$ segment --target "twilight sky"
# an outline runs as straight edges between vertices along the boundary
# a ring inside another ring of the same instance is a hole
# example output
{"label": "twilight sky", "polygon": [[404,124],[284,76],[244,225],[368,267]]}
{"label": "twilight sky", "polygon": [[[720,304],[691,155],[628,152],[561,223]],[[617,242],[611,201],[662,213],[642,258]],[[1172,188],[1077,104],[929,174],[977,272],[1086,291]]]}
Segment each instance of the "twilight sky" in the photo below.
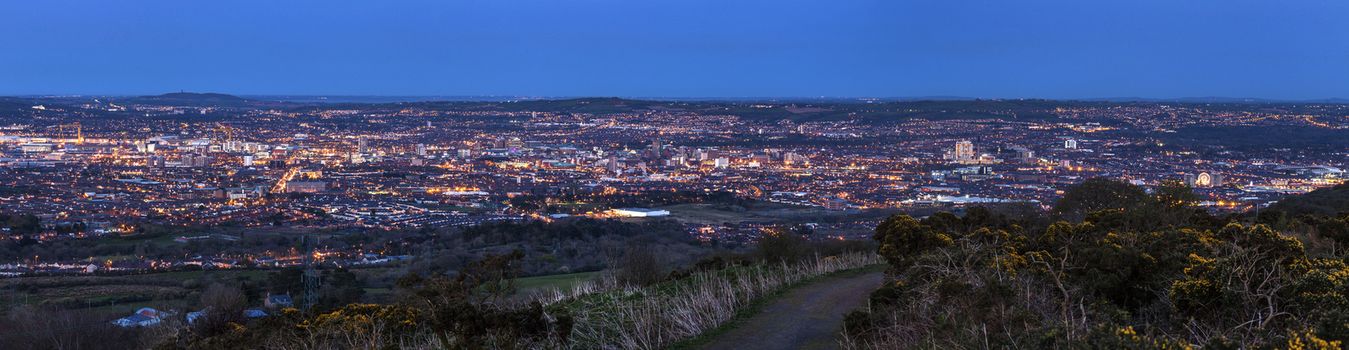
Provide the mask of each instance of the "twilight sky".
{"label": "twilight sky", "polygon": [[0,94],[154,94],[179,90],[244,94],[366,95],[462,95],[686,97],[888,97],[955,96],[995,98],[1187,97],[1210,96],[1290,99],[1349,98],[1349,0],[818,0],[434,0],[430,1],[262,0],[201,1],[189,0],[42,0],[3,2],[0,11]]}

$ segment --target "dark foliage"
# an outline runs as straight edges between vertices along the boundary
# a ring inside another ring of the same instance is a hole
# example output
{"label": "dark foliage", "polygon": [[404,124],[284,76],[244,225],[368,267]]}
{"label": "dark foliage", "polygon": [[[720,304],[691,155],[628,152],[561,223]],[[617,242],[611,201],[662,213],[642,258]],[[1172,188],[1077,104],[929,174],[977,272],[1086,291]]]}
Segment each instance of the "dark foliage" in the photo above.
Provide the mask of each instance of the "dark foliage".
{"label": "dark foliage", "polygon": [[[1070,190],[1055,210],[1064,217],[1081,216],[1081,220],[1056,222],[1047,226],[1028,228],[1016,220],[991,217],[988,212],[972,209],[963,218],[943,213],[919,220],[901,214],[885,221],[875,230],[880,253],[890,264],[890,280],[871,295],[871,308],[847,315],[847,334],[860,345],[873,347],[994,348],[1170,348],[1196,346],[1219,348],[1320,346],[1337,347],[1349,338],[1349,277],[1343,254],[1311,255],[1300,240],[1263,225],[1247,225],[1194,210],[1188,189],[1173,183],[1154,190],[1152,195],[1125,183],[1096,180]],[[1340,237],[1342,222],[1319,220],[1321,234]]]}
{"label": "dark foliage", "polygon": [[1283,199],[1268,208],[1266,212],[1273,213],[1288,217],[1295,217],[1303,215],[1330,216],[1335,216],[1343,214],[1349,214],[1349,184],[1342,184],[1334,187],[1320,189],[1301,195]]}
{"label": "dark foliage", "polygon": [[648,286],[664,280],[665,268],[656,253],[648,246],[633,245],[627,249],[615,267],[617,271],[616,276],[620,282],[638,286]]}
{"label": "dark foliage", "polygon": [[[530,344],[561,344],[571,332],[572,321],[568,315],[548,315],[540,304],[514,305],[504,299],[515,292],[513,283],[519,272],[518,265],[524,254],[518,251],[502,255],[490,255],[469,264],[455,276],[439,275],[425,277],[413,273],[400,278],[396,284],[407,298],[396,304],[385,305],[363,304],[345,304],[330,311],[306,315],[294,309],[281,310],[278,315],[245,325],[231,322],[224,331],[189,335],[161,344],[161,348],[226,349],[283,348],[389,348],[428,346],[451,349],[477,349]],[[345,278],[343,270],[334,270],[332,279],[336,285]]]}
{"label": "dark foliage", "polygon": [[14,309],[4,318],[0,320],[0,348],[19,350],[70,349],[129,349],[142,347],[142,341],[152,337],[141,329],[131,329],[119,327],[106,322],[103,315],[91,315],[89,312],[24,306]]}

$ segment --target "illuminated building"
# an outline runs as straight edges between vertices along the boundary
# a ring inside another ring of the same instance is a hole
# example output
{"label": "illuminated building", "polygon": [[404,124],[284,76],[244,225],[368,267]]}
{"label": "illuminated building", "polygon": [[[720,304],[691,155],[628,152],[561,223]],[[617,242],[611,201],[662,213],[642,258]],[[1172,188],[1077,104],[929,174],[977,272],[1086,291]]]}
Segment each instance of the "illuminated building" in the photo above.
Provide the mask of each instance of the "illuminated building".
{"label": "illuminated building", "polygon": [[290,181],[285,184],[285,192],[292,193],[318,193],[326,190],[326,182],[320,181]]}
{"label": "illuminated building", "polygon": [[1191,187],[1200,188],[1204,188],[1219,187],[1223,185],[1223,177],[1221,174],[1205,172],[1201,172],[1197,174],[1187,174],[1185,178],[1185,183]]}
{"label": "illuminated building", "polygon": [[972,163],[976,161],[976,156],[974,146],[972,142],[967,140],[961,140],[956,143],[951,153],[951,159],[958,163]]}
{"label": "illuminated building", "polygon": [[670,215],[670,212],[666,210],[661,210],[645,208],[618,208],[610,210],[610,213],[617,216],[626,217],[658,217]]}

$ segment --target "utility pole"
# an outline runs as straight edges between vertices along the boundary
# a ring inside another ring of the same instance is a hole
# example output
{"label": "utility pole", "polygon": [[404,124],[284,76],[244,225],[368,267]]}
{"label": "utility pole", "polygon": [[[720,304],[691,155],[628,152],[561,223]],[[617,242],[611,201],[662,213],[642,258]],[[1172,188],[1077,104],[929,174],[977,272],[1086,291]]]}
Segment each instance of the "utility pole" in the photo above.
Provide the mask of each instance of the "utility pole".
{"label": "utility pole", "polygon": [[308,310],[317,304],[320,281],[320,276],[317,267],[317,263],[313,256],[316,245],[313,241],[317,241],[317,237],[302,236],[302,245],[304,248],[304,256],[303,258],[304,268],[302,276],[304,290],[302,298],[302,306],[304,310]]}

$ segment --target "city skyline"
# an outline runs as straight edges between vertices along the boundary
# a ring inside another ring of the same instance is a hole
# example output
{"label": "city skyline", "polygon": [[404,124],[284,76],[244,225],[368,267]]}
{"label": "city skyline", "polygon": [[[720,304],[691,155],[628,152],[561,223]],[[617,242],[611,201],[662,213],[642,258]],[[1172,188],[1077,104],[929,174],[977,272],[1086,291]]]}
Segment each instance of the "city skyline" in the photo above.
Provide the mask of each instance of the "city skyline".
{"label": "city skyline", "polygon": [[1102,102],[1175,102],[1198,103],[1326,103],[1339,104],[1349,102],[1349,98],[1332,97],[1324,98],[1264,98],[1260,97],[1208,96],[1141,97],[1135,96],[1059,98],[1027,97],[943,96],[684,96],[572,95],[445,95],[429,94],[425,95],[369,94],[237,94],[215,91],[179,91],[143,94],[24,94],[0,95],[0,97],[25,98],[121,98],[150,97],[177,94],[218,94],[258,101],[336,103],[356,102],[361,103],[394,102],[482,102],[521,101],[549,101],[606,98],[659,102],[799,102],[803,103],[822,102],[855,102],[859,103],[890,102],[1005,100],[1022,100]]}

